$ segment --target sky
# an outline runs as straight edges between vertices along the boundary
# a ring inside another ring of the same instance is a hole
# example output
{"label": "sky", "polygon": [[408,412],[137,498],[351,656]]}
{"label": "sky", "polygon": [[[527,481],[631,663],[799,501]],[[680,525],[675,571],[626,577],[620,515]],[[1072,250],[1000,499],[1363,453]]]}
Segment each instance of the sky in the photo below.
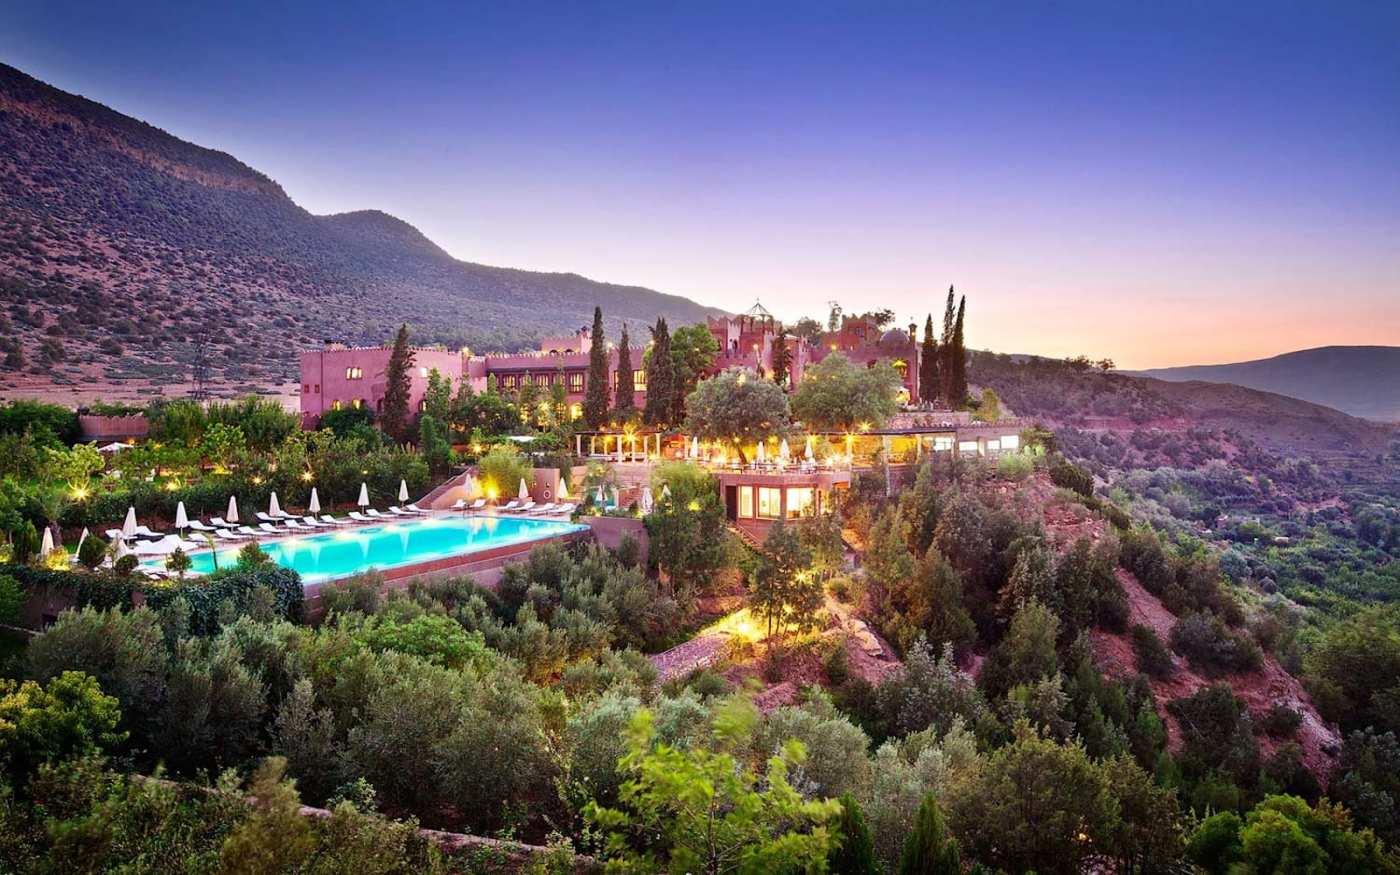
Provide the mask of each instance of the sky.
{"label": "sky", "polygon": [[9,0],[0,5],[0,61],[203,145],[227,151],[278,181],[295,201],[317,214],[376,207],[411,222],[453,255],[466,260],[644,285],[738,312],[758,300],[783,319],[824,315],[834,299],[848,312],[890,307],[902,324],[940,310],[949,284],[968,297],[968,346],[1009,352],[1112,357],[1122,368],[1229,362],[1329,344],[1400,344],[1400,3],[1189,2],[752,3],[194,3]]}

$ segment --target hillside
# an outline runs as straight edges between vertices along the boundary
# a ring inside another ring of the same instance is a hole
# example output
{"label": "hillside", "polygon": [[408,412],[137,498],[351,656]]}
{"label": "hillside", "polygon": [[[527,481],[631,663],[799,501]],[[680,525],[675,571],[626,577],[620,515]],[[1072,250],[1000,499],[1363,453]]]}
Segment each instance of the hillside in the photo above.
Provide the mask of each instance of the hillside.
{"label": "hillside", "polygon": [[1231,384],[1281,394],[1332,407],[1354,416],[1387,421],[1400,421],[1400,346],[1329,346],[1284,354],[1270,358],[1239,363],[1154,369],[1128,373],[1174,382],[1201,381]]}
{"label": "hillside", "polygon": [[188,382],[197,339],[202,336],[216,392],[263,388],[295,379],[297,349],[326,339],[381,343],[400,321],[411,324],[417,341],[487,349],[516,349],[538,336],[586,325],[598,304],[614,326],[619,320],[693,322],[714,311],[681,297],[564,274],[532,272],[458,261],[401,219],[374,210],[315,216],[294,203],[276,182],[227,154],[200,147],[87,99],[54,88],[0,64],[0,300],[0,326],[8,387],[59,387],[93,383],[148,390]]}

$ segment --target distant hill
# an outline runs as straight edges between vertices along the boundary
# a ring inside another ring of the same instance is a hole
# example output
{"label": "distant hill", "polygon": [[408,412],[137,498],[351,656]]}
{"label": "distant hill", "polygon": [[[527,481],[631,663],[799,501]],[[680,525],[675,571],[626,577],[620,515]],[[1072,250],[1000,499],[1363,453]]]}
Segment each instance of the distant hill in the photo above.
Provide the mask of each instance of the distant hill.
{"label": "distant hill", "polygon": [[1173,382],[1196,380],[1237,385],[1276,393],[1325,405],[1355,416],[1387,421],[1400,421],[1400,346],[1329,346],[1289,353],[1265,359],[1229,364],[1192,366],[1127,372]]}
{"label": "distant hill", "polygon": [[195,145],[90,100],[58,90],[13,68],[0,67],[0,383],[69,386],[96,383],[161,387],[188,382],[200,335],[209,372],[219,391],[265,387],[295,379],[297,349],[329,339],[360,343],[382,343],[400,322],[410,323],[415,341],[490,350],[521,348],[539,335],[570,331],[590,322],[594,305],[601,305],[613,331],[621,321],[687,323],[720,311],[646,288],[599,282],[577,275],[511,269],[457,261],[405,221],[374,210],[316,217],[293,202],[276,182],[230,155]]}

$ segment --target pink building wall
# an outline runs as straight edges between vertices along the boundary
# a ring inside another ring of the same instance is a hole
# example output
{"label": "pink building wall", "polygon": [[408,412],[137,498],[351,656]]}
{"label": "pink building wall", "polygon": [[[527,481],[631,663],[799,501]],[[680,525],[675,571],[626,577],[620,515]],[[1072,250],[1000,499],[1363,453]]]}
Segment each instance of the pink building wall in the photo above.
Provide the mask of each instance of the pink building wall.
{"label": "pink building wall", "polygon": [[[357,401],[379,414],[387,385],[385,374],[391,353],[390,347],[339,347],[334,345],[322,350],[303,351],[301,355],[301,388],[300,407],[303,428],[314,428],[323,413],[339,406],[350,407]],[[456,383],[461,379],[465,359],[461,353],[442,350],[415,348],[414,364],[410,371],[409,410],[418,411],[426,390],[428,372],[435,368]]]}

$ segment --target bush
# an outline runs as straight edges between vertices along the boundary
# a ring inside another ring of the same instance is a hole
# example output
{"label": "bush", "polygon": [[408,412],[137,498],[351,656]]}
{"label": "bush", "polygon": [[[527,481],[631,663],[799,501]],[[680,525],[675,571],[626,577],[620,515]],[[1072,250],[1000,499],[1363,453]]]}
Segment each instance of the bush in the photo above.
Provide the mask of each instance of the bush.
{"label": "bush", "polygon": [[1164,679],[1169,678],[1174,674],[1175,668],[1171,655],[1165,644],[1152,628],[1136,623],[1132,628],[1132,643],[1139,670],[1153,678]]}
{"label": "bush", "polygon": [[1219,617],[1203,612],[1195,612],[1180,618],[1172,629],[1170,637],[1172,648],[1186,657],[1195,669],[1209,675],[1232,671],[1255,671],[1262,665],[1262,651],[1248,635],[1230,630]]}
{"label": "bush", "polygon": [[1049,466],[1049,475],[1052,482],[1056,485],[1070,490],[1086,498],[1093,496],[1093,478],[1090,473],[1062,458],[1058,458]]}
{"label": "bush", "polygon": [[1302,714],[1282,703],[1275,703],[1266,714],[1261,722],[1261,726],[1268,735],[1277,738],[1293,737],[1302,721]]}
{"label": "bush", "polygon": [[0,574],[0,624],[10,624],[14,622],[25,600],[25,594],[20,584],[13,575],[6,574]]}
{"label": "bush", "polygon": [[106,556],[108,543],[97,536],[89,534],[82,544],[78,552],[78,561],[86,568],[93,570],[100,566]]}
{"label": "bush", "polygon": [[1001,457],[997,464],[997,471],[1002,478],[1014,482],[1024,481],[1033,473],[1034,467],[1033,460],[1027,455],[1016,453]]}
{"label": "bush", "polygon": [[514,446],[501,444],[494,447],[478,461],[478,476],[483,487],[489,496],[494,489],[496,497],[514,496],[519,483],[523,478],[528,484],[532,476],[531,466]]}
{"label": "bush", "polygon": [[303,603],[303,590],[300,577],[295,571],[267,563],[253,567],[239,566],[218,571],[185,585],[151,590],[147,594],[147,603],[156,610],[166,607],[179,598],[184,599],[190,607],[189,632],[196,635],[213,635],[222,628],[221,614],[227,613],[226,601],[232,606],[235,615],[249,612],[255,589],[263,585],[273,592],[275,611],[278,616],[293,622],[301,620]]}

